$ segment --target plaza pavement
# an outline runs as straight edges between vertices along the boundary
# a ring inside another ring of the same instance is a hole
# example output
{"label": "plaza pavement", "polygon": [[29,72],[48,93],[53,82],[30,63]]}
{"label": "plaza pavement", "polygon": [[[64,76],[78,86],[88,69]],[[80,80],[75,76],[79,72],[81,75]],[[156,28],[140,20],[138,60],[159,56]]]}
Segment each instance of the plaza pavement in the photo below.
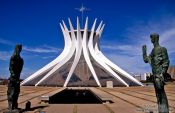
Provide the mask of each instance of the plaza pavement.
{"label": "plaza pavement", "polygon": [[[62,88],[60,87],[40,87],[26,86],[22,86],[21,89],[20,95],[18,100],[19,106],[19,108],[24,109],[25,107],[26,102],[29,101],[31,102],[31,110],[29,111],[23,111],[26,113],[40,113],[42,110],[42,113],[142,113],[147,112],[150,110],[154,112],[155,113],[157,113],[156,108],[156,99],[154,89],[155,88],[151,86],[135,87],[115,87],[111,89],[102,87],[103,88],[95,87],[88,88],[95,91],[94,92],[103,97],[105,96],[109,96],[112,100],[114,102],[110,103],[96,104],[50,104],[40,103],[40,98],[42,95],[46,95],[49,93],[55,92],[57,90]],[[175,113],[175,82],[171,83],[168,83],[165,87],[166,93],[168,98],[170,109],[170,113]],[[7,90],[7,86],[1,85],[0,86],[0,113],[7,110],[7,98],[6,94]]]}

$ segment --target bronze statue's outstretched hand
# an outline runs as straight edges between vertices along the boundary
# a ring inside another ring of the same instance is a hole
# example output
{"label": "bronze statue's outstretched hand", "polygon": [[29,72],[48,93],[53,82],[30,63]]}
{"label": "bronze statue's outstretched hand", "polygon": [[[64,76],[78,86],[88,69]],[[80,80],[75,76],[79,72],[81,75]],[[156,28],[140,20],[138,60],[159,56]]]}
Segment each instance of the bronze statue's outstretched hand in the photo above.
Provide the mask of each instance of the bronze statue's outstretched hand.
{"label": "bronze statue's outstretched hand", "polygon": [[148,55],[147,57],[147,49],[146,45],[143,45],[142,48],[143,55],[143,59],[145,63],[150,63],[150,59]]}
{"label": "bronze statue's outstretched hand", "polygon": [[146,54],[147,50],[147,48],[145,44],[144,46],[143,44],[142,49],[143,54]]}

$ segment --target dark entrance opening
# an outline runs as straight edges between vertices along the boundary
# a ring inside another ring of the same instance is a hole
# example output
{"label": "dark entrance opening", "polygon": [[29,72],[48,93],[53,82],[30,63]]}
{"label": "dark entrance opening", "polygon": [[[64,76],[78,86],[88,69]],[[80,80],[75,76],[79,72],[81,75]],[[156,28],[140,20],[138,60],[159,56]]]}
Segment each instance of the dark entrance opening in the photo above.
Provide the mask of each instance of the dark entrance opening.
{"label": "dark entrance opening", "polygon": [[56,94],[51,97],[50,96],[49,103],[50,104],[102,104],[102,101],[93,93],[89,90],[81,90],[75,89],[77,90],[73,89],[66,89]]}

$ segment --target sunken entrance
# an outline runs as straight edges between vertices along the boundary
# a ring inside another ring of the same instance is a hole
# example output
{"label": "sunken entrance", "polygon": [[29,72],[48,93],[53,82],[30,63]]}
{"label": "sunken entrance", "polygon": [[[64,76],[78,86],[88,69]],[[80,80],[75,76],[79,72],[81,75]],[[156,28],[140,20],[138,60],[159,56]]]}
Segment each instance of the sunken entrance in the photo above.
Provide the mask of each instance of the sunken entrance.
{"label": "sunken entrance", "polygon": [[92,91],[85,89],[66,89],[50,97],[49,102],[49,104],[102,104],[102,100],[95,95]]}

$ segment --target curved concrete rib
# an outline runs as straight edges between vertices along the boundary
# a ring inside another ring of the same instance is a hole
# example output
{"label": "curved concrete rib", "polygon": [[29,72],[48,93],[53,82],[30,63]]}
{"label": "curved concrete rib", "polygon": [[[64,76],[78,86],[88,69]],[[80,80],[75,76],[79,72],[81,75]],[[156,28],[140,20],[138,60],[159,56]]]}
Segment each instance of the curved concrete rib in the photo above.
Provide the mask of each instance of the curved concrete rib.
{"label": "curved concrete rib", "polygon": [[123,84],[128,87],[130,86],[116,74],[112,69],[107,66],[109,65],[104,64],[106,63],[102,61],[104,60],[100,60],[102,59],[98,57],[95,53],[95,51],[93,47],[93,39],[94,31],[96,23],[96,19],[92,27],[91,32],[91,33],[88,45],[89,49],[90,52],[95,61],[104,69],[112,76],[122,83]]}
{"label": "curved concrete rib", "polygon": [[70,46],[69,46],[71,43],[71,39],[70,41],[69,37],[66,36],[65,31],[62,25],[60,23],[61,30],[62,30],[65,42],[65,45],[63,50],[61,54],[54,60],[39,70],[27,78],[23,81],[22,81],[21,85],[23,85],[37,77],[49,71],[59,62],[63,60],[64,56],[66,56],[67,53],[68,55],[69,49]]}
{"label": "curved concrete rib", "polygon": [[[101,51],[100,51],[98,46],[98,42],[96,42],[95,47],[95,51],[99,58],[100,58],[108,65],[114,70],[119,73],[123,76],[124,76],[132,81],[137,84],[143,86],[143,84],[137,80],[132,76],[118,66],[110,61],[109,59],[105,57]],[[103,30],[104,26],[103,26],[100,31],[95,31],[98,32],[99,32],[99,37],[98,37],[99,39]]]}
{"label": "curved concrete rib", "polygon": [[[46,74],[35,86],[39,85],[41,83],[47,79],[49,77],[53,76],[54,73],[62,66],[72,58],[75,50],[75,46],[76,42],[75,37],[72,37],[71,47],[70,45],[69,48],[69,53],[63,57],[65,58],[57,64],[51,71],[48,71],[50,72]],[[65,28],[65,31],[64,31],[66,35],[66,36],[70,41],[71,39],[71,38],[69,34],[69,32],[63,20],[63,24]]]}
{"label": "curved concrete rib", "polygon": [[[78,63],[81,56],[82,50],[82,38],[80,29],[79,20],[77,16],[77,38],[76,43],[77,41],[76,48],[76,52],[74,60],[68,75],[64,84],[64,87],[66,87],[75,69]],[[75,36],[74,31],[74,30],[70,21],[69,20],[70,24],[70,27],[71,35],[74,34]]]}
{"label": "curved concrete rib", "polygon": [[87,46],[87,42],[88,36],[87,38],[88,34],[87,35],[88,31],[88,18],[86,18],[85,29],[84,27],[83,41],[82,43],[83,47],[83,54],[86,62],[95,80],[98,86],[101,87],[101,85],[98,79],[95,71],[92,65],[91,61],[89,57],[89,52]]}
{"label": "curved concrete rib", "polygon": [[[101,21],[96,31],[96,35],[94,38],[93,45],[94,49],[97,42],[98,42],[99,45],[99,37],[101,36],[97,36],[98,33],[99,35],[100,29],[101,31],[103,21]],[[104,29],[104,24],[103,27]]]}

